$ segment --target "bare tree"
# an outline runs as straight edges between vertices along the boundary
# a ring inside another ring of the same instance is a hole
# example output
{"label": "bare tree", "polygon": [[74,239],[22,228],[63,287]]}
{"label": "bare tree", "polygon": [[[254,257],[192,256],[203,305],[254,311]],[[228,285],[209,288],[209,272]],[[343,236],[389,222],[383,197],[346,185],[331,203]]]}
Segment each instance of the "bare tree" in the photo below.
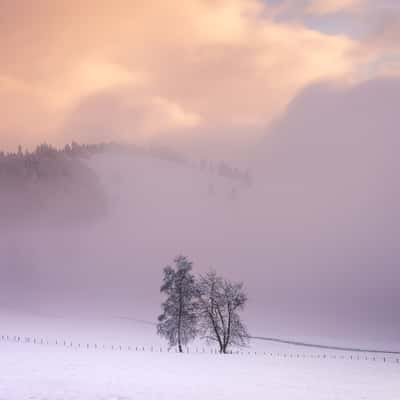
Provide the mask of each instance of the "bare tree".
{"label": "bare tree", "polygon": [[187,344],[190,340],[194,339],[197,333],[197,289],[195,279],[191,272],[192,268],[192,264],[185,256],[178,256],[174,261],[175,265],[175,269],[170,266],[164,267],[164,274],[163,283],[160,289],[161,292],[166,294],[167,298],[162,305],[163,312],[158,318],[157,330],[158,334],[167,338],[170,346],[178,345],[179,352],[183,351],[182,346]]}
{"label": "bare tree", "polygon": [[221,353],[227,353],[228,347],[232,345],[243,346],[247,344],[249,336],[246,328],[239,316],[239,311],[243,310],[247,300],[247,295],[243,292],[243,283],[233,283],[220,277],[213,270],[200,278],[198,284],[199,311],[200,319],[200,328],[202,333],[207,340],[217,342]]}

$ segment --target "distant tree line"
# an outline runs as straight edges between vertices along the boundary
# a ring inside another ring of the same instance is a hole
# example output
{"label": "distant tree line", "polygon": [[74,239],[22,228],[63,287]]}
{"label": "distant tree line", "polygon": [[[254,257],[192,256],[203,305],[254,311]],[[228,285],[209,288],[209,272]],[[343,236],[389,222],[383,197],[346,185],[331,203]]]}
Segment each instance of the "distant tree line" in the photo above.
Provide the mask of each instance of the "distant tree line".
{"label": "distant tree line", "polygon": [[168,148],[158,146],[142,147],[131,144],[121,144],[112,142],[93,144],[79,144],[73,141],[61,148],[57,148],[49,144],[45,143],[38,145],[33,151],[23,150],[21,145],[16,152],[8,152],[0,151],[0,168],[5,168],[7,163],[22,161],[36,161],[41,158],[46,157],[56,158],[57,156],[66,155],[70,157],[81,158],[86,158],[97,154],[112,153],[149,156],[160,159],[182,164],[188,164],[188,161],[180,154]]}
{"label": "distant tree line", "polygon": [[[61,148],[57,148],[46,143],[38,145],[33,151],[23,150],[21,146],[18,146],[18,151],[6,153],[0,150],[0,174],[15,174],[40,177],[38,166],[43,158],[60,158],[60,156],[67,156],[70,158],[80,158],[85,159],[97,154],[113,153],[120,154],[152,157],[186,166],[198,166],[195,164],[191,164],[187,158],[178,152],[162,146],[156,146],[142,147],[132,144],[123,144],[112,142],[93,144],[80,144],[74,141]],[[232,181],[251,186],[253,182],[252,177],[248,169],[243,171],[238,168],[231,166],[224,161],[217,163],[211,161],[201,160],[198,167],[200,171],[218,175]],[[56,173],[59,169],[52,171]]]}
{"label": "distant tree line", "polygon": [[48,144],[41,144],[32,151],[24,151],[20,145],[16,153],[8,153],[0,152],[0,219],[3,225],[27,224],[31,222],[49,224],[68,224],[74,221],[93,221],[107,214],[108,200],[98,176],[83,159],[93,148],[88,148],[73,143],[60,150]]}
{"label": "distant tree line", "polygon": [[[117,143],[79,144],[73,141],[60,149],[45,143],[39,145],[33,150],[28,151],[19,146],[17,151],[6,153],[0,150],[0,219],[4,223],[27,222],[40,219],[42,215],[51,223],[57,223],[61,221],[94,220],[101,217],[108,212],[108,198],[101,181],[96,173],[86,161],[96,155],[109,154],[124,155],[128,157],[149,157],[174,163],[184,167],[198,169],[203,172],[225,177],[235,183],[228,195],[232,199],[236,198],[241,188],[237,187],[236,183],[251,185],[251,178],[248,171],[243,172],[223,162],[216,164],[205,162],[198,164],[191,162],[179,153],[164,147],[157,146],[145,147]],[[216,190],[213,182],[208,184],[208,192],[210,196],[214,195]]]}
{"label": "distant tree line", "polygon": [[157,333],[167,339],[170,346],[177,346],[179,351],[183,353],[183,347],[197,337],[204,339],[209,343],[217,343],[220,353],[227,353],[230,346],[243,346],[247,344],[249,335],[245,326],[240,317],[240,312],[244,309],[247,299],[242,283],[234,283],[220,276],[214,270],[195,278],[192,272],[193,263],[183,256],[177,256],[174,261],[174,267],[170,266],[165,267],[163,271],[163,281],[160,290],[167,297],[162,304],[162,314],[158,317]]}
{"label": "distant tree line", "polygon": [[[16,152],[0,152],[0,184],[1,190],[9,199],[0,199],[0,218],[1,216],[1,206],[5,211],[7,207],[17,210],[13,214],[17,215],[21,212],[33,210],[35,204],[46,202],[46,193],[51,192],[51,186],[56,191],[64,190],[68,192],[69,187],[75,186],[76,192],[86,193],[91,187],[93,193],[101,191],[99,179],[88,163],[82,162],[95,155],[104,154],[116,154],[120,155],[152,157],[186,165],[186,160],[175,152],[162,148],[143,148],[133,145],[126,145],[114,143],[82,144],[73,142],[60,148],[44,143],[39,145],[32,151],[24,150],[21,145]],[[42,186],[48,186],[48,190],[44,190]],[[86,198],[93,199],[93,195]],[[70,195],[74,196],[71,191]]]}

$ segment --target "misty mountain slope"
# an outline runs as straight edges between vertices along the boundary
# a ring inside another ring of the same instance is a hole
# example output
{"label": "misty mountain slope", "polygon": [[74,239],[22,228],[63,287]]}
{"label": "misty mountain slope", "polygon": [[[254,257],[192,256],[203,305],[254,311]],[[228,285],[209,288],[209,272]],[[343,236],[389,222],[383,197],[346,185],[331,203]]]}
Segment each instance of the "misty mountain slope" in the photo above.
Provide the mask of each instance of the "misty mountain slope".
{"label": "misty mountain slope", "polygon": [[10,229],[16,226],[25,226],[30,224],[39,225],[58,225],[87,223],[103,216],[107,210],[107,199],[96,175],[83,161],[57,153],[47,146],[43,144],[35,154],[0,157],[0,221]]}
{"label": "misty mountain slope", "polygon": [[110,212],[113,217],[136,221],[136,226],[141,228],[140,234],[146,235],[146,230],[150,230],[154,241],[160,234],[160,230],[169,229],[171,236],[182,232],[172,232],[174,222],[178,228],[180,224],[190,226],[190,223],[201,224],[205,222],[210,222],[217,218],[215,223],[224,224],[243,203],[243,198],[248,198],[249,188],[244,185],[210,172],[202,171],[197,168],[157,159],[136,157],[107,155],[93,156],[89,164],[98,175],[111,201]]}

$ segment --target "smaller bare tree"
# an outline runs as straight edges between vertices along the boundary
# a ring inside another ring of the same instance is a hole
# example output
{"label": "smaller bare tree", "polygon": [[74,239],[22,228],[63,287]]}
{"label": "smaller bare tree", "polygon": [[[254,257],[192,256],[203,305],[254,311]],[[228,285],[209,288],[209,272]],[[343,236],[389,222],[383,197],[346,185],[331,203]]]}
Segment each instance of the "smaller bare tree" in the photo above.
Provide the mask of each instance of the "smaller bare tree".
{"label": "smaller bare tree", "polygon": [[243,346],[247,344],[249,339],[249,334],[239,315],[239,311],[243,310],[247,300],[247,296],[244,292],[242,283],[234,283],[219,277],[213,270],[204,276],[200,276],[198,283],[199,310],[200,316],[200,330],[204,337],[209,341],[217,341],[221,353],[227,353],[228,347],[232,345]]}

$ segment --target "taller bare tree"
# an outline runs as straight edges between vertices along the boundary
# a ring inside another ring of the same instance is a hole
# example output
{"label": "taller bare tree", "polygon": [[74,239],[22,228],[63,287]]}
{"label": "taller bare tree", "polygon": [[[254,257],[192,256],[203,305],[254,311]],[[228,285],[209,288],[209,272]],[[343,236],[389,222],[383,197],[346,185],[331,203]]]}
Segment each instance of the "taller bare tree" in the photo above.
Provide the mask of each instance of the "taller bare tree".
{"label": "taller bare tree", "polygon": [[228,347],[232,345],[236,345],[243,346],[247,344],[249,337],[247,330],[240,318],[239,311],[243,310],[247,300],[247,295],[243,292],[243,283],[234,283],[219,277],[216,273],[212,271],[200,277],[198,284],[199,312],[201,324],[200,328],[202,333],[207,340],[218,342],[220,353],[227,353]]}
{"label": "taller bare tree", "polygon": [[160,289],[161,292],[167,295],[167,298],[162,305],[163,312],[158,318],[157,330],[158,334],[168,339],[170,347],[178,345],[179,352],[183,352],[182,346],[187,344],[190,340],[194,339],[197,333],[197,289],[195,279],[191,272],[192,268],[192,263],[185,256],[179,256],[174,260],[175,268],[168,266],[164,268],[164,274],[163,283]]}

